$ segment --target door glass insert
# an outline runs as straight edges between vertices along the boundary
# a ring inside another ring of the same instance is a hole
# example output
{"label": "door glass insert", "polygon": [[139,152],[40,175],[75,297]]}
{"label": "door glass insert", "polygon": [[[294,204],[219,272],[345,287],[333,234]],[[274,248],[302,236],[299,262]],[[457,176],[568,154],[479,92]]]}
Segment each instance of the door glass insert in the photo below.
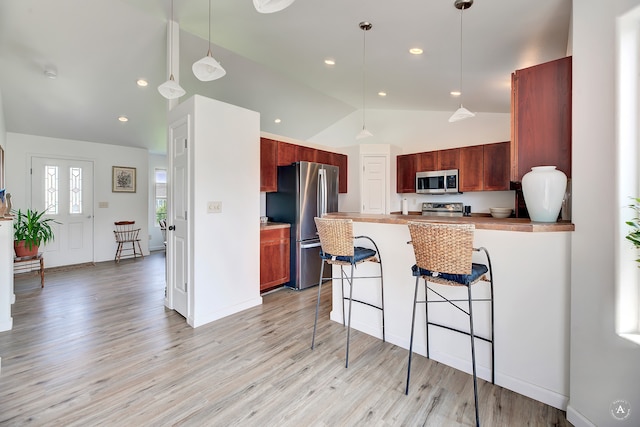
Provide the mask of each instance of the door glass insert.
{"label": "door glass insert", "polygon": [[69,171],[70,181],[70,201],[69,214],[82,214],[82,168],[76,167],[70,167]]}
{"label": "door glass insert", "polygon": [[56,166],[45,165],[45,199],[46,213],[52,215],[58,214],[58,205],[59,187],[58,182],[59,176],[58,167]]}

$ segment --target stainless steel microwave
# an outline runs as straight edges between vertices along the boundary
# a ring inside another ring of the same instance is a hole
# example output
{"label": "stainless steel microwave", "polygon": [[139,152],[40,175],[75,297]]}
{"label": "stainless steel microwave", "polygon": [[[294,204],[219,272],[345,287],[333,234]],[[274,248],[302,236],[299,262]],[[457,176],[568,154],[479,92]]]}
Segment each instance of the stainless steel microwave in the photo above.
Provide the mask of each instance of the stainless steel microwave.
{"label": "stainless steel microwave", "polygon": [[416,193],[423,194],[449,194],[458,193],[458,172],[457,168],[452,170],[431,171],[423,172],[418,172],[416,175]]}

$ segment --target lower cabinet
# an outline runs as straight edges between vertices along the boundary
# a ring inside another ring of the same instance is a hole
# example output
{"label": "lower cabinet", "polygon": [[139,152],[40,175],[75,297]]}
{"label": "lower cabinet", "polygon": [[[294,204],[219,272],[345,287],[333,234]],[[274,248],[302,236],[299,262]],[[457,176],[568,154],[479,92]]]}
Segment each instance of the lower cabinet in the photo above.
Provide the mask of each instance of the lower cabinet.
{"label": "lower cabinet", "polygon": [[267,225],[262,227],[260,233],[260,291],[262,292],[276,287],[290,280],[290,227],[271,226]]}

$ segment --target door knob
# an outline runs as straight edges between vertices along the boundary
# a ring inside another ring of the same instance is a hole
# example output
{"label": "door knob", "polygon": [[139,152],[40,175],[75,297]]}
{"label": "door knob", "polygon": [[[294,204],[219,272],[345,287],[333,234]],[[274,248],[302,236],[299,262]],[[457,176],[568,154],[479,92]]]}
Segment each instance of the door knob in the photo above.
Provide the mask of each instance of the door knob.
{"label": "door knob", "polygon": [[168,227],[168,230],[172,231],[175,230],[175,226],[173,225],[172,225]]}

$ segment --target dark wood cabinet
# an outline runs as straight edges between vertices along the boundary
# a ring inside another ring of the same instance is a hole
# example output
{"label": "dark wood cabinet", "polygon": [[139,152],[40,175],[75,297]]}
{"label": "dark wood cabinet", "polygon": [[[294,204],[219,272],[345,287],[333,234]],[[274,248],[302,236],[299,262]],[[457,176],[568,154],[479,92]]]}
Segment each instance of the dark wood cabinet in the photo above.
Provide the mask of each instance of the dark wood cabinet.
{"label": "dark wood cabinet", "polygon": [[460,148],[455,148],[451,149],[441,150],[437,151],[437,170],[441,170],[460,169]]}
{"label": "dark wood cabinet", "polygon": [[566,57],[553,61],[519,70],[512,74],[512,135],[511,158],[511,180],[519,182],[532,166],[553,165],[571,178],[571,168],[572,74],[572,57]]}
{"label": "dark wood cabinet", "polygon": [[278,145],[277,141],[265,138],[260,138],[260,191],[267,192],[277,191],[277,166]]}
{"label": "dark wood cabinet", "polygon": [[277,166],[286,166],[291,164],[297,161],[297,146],[294,144],[278,141],[277,156]]}
{"label": "dark wood cabinet", "polygon": [[509,166],[510,158],[510,141],[505,142],[489,144],[484,145],[484,161],[483,159],[484,169],[483,190],[488,191],[505,191],[510,189],[510,170]]}
{"label": "dark wood cabinet", "polygon": [[300,161],[315,162],[317,161],[317,150],[313,148],[304,146],[296,146],[297,155],[296,161]]}
{"label": "dark wood cabinet", "polygon": [[[470,191],[483,191],[484,159],[484,150],[482,145],[465,147],[460,149],[459,187],[459,191],[463,192]],[[508,162],[504,165],[508,167]]]}
{"label": "dark wood cabinet", "polygon": [[397,193],[415,193],[415,178],[417,170],[417,162],[418,156],[415,154],[408,154],[406,155],[398,155],[396,160],[397,162]]}
{"label": "dark wood cabinet", "polygon": [[[414,154],[417,158],[417,172],[430,171],[438,170],[437,163],[437,152],[433,151],[431,152],[423,152]],[[415,189],[415,182],[414,187]],[[415,181],[415,175],[414,178]]]}
{"label": "dark wood cabinet", "polygon": [[319,163],[330,165],[334,165],[333,160],[334,160],[333,155],[333,153],[327,151],[321,150],[316,150],[315,161]]}
{"label": "dark wood cabinet", "polygon": [[339,167],[339,193],[347,193],[348,184],[348,158],[346,154],[333,153],[332,165],[335,165]]}
{"label": "dark wood cabinet", "polygon": [[260,191],[269,192],[277,191],[277,166],[286,166],[298,161],[309,161],[338,166],[339,168],[339,193],[347,193],[348,183],[348,159],[347,155],[317,149],[280,141],[273,140],[268,138],[261,138],[261,171],[260,169],[261,180]]}
{"label": "dark wood cabinet", "polygon": [[283,284],[290,280],[290,228],[262,228],[260,232],[260,292],[265,291]]}

